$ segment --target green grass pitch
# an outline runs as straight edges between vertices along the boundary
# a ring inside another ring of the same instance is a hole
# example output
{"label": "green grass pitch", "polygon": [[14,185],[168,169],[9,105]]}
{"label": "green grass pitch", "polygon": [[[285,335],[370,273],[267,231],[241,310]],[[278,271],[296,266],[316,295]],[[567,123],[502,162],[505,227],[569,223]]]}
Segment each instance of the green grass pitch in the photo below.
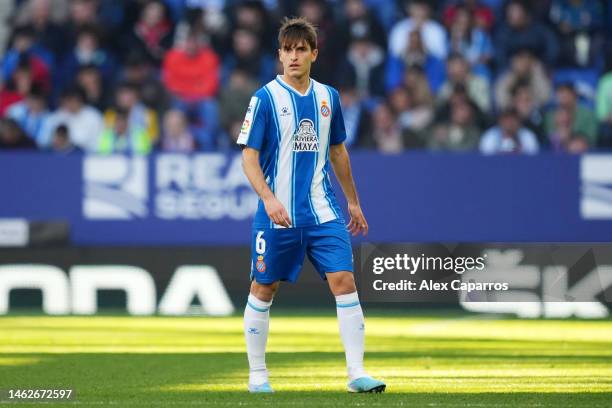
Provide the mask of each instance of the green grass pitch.
{"label": "green grass pitch", "polygon": [[122,317],[112,316],[80,317],[0,316],[0,388],[75,388],[77,400],[61,404],[24,403],[11,406],[73,406],[162,407],[195,406],[370,407],[612,407],[612,321],[494,319],[475,315],[412,315],[371,313],[367,319],[367,342],[366,365],[371,374],[386,381],[389,386],[385,394],[347,394],[344,361],[334,311],[308,315],[273,312],[267,359],[275,395],[251,395],[245,392],[247,369],[240,316],[225,318],[188,317]]}

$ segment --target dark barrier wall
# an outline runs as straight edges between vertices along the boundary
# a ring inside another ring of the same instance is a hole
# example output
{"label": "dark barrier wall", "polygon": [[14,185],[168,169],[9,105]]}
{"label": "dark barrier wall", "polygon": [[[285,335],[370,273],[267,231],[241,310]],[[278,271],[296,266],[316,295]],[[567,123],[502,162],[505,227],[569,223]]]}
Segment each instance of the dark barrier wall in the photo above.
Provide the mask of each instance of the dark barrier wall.
{"label": "dark barrier wall", "polygon": [[[352,154],[352,163],[364,210],[370,222],[370,242],[608,242],[612,240],[612,155],[592,155],[580,156],[544,155],[525,157],[434,154],[418,152],[397,155],[357,152]],[[256,198],[242,174],[239,155],[203,154],[189,156],[163,154],[148,158],[59,156],[36,153],[4,154],[0,155],[0,218],[22,217],[31,220],[65,220],[70,223],[72,243],[81,245],[248,245],[251,217],[256,207]]]}
{"label": "dark barrier wall", "polygon": [[[366,244],[354,246],[356,280],[359,287],[361,300],[372,306],[408,311],[416,308],[461,307],[469,311],[513,314],[522,317],[566,317],[607,318],[612,301],[612,245],[558,244],[413,244]],[[243,309],[249,285],[250,256],[248,248],[108,247],[46,248],[0,249],[0,315],[25,307],[42,308],[46,314],[94,314],[110,307],[126,309],[131,314],[148,314],[181,315],[196,313],[227,315]],[[325,307],[333,314],[334,300],[325,283],[307,262],[297,285],[283,284],[275,300],[275,307]]]}
{"label": "dark barrier wall", "polygon": [[[126,290],[133,289],[130,295],[134,301],[145,302],[150,301],[153,308],[136,314],[189,314],[188,310],[180,309],[174,313],[164,311],[164,303],[179,305],[194,303],[204,305],[204,314],[227,314],[231,312],[224,307],[224,300],[238,310],[244,306],[250,283],[250,252],[248,248],[212,247],[205,248],[135,247],[89,247],[73,248],[38,248],[0,249],[0,316],[16,307],[29,307],[40,308],[46,296],[49,308],[46,313],[69,314],[88,314],[87,305],[99,305],[101,310],[108,307],[125,309],[126,305]],[[283,289],[276,299],[276,303],[287,306],[315,307],[328,306],[334,311],[335,302],[325,283],[307,261],[299,279],[299,285],[283,285]],[[47,288],[46,292],[41,295],[41,288]]]}

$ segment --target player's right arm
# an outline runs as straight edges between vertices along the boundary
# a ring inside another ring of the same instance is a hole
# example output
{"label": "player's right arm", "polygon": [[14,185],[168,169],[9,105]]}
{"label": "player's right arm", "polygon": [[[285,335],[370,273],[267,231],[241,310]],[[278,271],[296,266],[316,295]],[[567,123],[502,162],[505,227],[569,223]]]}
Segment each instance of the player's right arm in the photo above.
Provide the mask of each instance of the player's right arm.
{"label": "player's right arm", "polygon": [[282,204],[274,195],[265,180],[264,175],[259,162],[259,151],[253,148],[247,146],[243,148],[242,157],[242,162],[244,171],[250,183],[255,191],[261,199],[264,205],[266,212],[270,218],[275,224],[287,227],[291,226],[291,221],[287,211]]}
{"label": "player's right arm", "polygon": [[242,162],[244,171],[253,188],[263,202],[266,212],[269,217],[275,224],[287,227],[291,226],[291,221],[286,210],[280,201],[276,198],[265,180],[264,174],[262,170],[259,158],[261,149],[265,147],[265,140],[268,136],[266,132],[270,118],[271,110],[268,99],[264,92],[260,90],[251,98],[240,133],[238,137],[237,144],[243,147]]}

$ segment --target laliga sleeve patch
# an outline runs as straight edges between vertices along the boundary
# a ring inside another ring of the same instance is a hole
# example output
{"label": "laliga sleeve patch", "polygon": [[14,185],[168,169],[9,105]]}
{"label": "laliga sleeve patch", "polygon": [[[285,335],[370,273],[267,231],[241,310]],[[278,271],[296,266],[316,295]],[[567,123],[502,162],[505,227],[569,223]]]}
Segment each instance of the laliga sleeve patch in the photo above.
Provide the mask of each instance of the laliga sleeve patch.
{"label": "laliga sleeve patch", "polygon": [[240,133],[236,144],[242,145],[246,145],[248,141],[250,135],[255,114],[260,100],[256,97],[254,95],[251,99],[246,112],[245,118],[241,127]]}

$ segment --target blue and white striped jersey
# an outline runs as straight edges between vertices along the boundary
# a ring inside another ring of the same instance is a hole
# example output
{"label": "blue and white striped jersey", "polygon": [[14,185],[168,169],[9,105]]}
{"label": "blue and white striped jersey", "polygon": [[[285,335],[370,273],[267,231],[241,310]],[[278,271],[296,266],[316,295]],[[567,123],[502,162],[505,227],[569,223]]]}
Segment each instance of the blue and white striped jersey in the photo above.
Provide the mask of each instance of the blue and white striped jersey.
{"label": "blue and white striped jersey", "polygon": [[[338,92],[334,89],[311,79],[308,91],[303,95],[283,81],[280,75],[257,91],[250,101],[237,143],[260,151],[260,163],[266,181],[278,200],[284,205],[292,220],[292,227],[300,227],[316,225],[336,219],[343,218],[330,182],[329,146],[343,142],[346,137],[345,127]],[[282,227],[273,224],[266,213],[261,199],[253,224],[254,228]]]}

